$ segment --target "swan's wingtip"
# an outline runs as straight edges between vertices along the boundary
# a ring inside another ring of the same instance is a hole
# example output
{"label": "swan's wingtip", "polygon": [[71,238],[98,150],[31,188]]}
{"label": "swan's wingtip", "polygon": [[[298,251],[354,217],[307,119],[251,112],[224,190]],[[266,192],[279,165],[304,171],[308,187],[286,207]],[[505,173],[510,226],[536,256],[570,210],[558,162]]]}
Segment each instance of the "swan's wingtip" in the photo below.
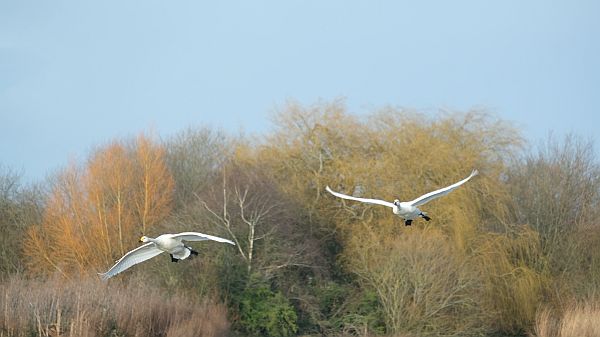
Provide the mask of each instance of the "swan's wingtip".
{"label": "swan's wingtip", "polygon": [[106,281],[111,277],[107,275],[107,273],[97,273],[102,281]]}
{"label": "swan's wingtip", "polygon": [[325,191],[332,192],[332,190],[331,189],[327,184],[325,188],[327,190]]}
{"label": "swan's wingtip", "polygon": [[479,173],[478,169],[473,169],[472,174],[471,172],[471,176],[475,176],[479,174]]}

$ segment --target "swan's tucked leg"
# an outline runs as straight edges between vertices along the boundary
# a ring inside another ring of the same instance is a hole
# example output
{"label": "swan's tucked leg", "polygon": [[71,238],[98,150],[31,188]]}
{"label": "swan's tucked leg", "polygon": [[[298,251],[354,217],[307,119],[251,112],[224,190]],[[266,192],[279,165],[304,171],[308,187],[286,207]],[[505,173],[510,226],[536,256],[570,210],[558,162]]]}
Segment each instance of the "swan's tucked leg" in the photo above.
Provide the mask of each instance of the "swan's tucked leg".
{"label": "swan's tucked leg", "polygon": [[171,254],[170,253],[171,261],[172,262],[174,262],[176,263],[180,260],[176,258]]}
{"label": "swan's tucked leg", "polygon": [[412,222],[412,219],[407,219],[409,220],[405,220],[405,226],[411,226]]}
{"label": "swan's tucked leg", "polygon": [[418,215],[420,216],[427,221],[430,221],[431,219],[430,217],[425,214],[425,213],[422,212]]}

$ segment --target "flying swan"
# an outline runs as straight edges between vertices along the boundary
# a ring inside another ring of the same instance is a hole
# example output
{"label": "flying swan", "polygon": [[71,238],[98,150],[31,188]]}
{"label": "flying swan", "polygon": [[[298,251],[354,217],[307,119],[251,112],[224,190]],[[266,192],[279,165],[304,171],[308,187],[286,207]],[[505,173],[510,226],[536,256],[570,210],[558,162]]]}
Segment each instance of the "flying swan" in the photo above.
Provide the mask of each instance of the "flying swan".
{"label": "flying swan", "polygon": [[192,255],[196,256],[198,253],[190,247],[185,245],[182,241],[202,241],[209,240],[227,243],[235,245],[232,241],[222,238],[196,232],[183,232],[178,234],[163,234],[154,239],[143,235],[140,239],[140,242],[144,242],[145,244],[128,252],[116,262],[114,266],[109,269],[106,273],[99,273],[102,279],[106,280],[135,265],[152,258],[164,252],[169,253],[172,262],[177,262]]}
{"label": "flying swan", "polygon": [[354,197],[333,191],[327,185],[326,190],[330,193],[340,198],[381,205],[391,207],[393,211],[393,213],[403,218],[406,226],[410,226],[415,218],[419,216],[428,221],[432,219],[426,214],[416,207],[422,205],[432,200],[445,195],[449,193],[472,178],[474,176],[478,174],[478,170],[473,170],[471,174],[466,178],[454,184],[428,193],[408,202],[401,202],[397,199],[392,202],[394,203],[376,199],[370,199]]}

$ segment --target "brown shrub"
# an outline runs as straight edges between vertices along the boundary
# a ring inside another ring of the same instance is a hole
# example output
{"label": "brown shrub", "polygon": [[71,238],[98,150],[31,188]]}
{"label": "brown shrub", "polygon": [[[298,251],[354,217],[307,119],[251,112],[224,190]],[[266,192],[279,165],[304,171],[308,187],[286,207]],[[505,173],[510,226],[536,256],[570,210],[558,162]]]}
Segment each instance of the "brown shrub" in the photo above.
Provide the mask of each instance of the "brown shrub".
{"label": "brown shrub", "polygon": [[187,336],[210,337],[227,335],[229,330],[226,308],[223,304],[208,300],[198,300],[178,294],[171,295],[148,285],[141,279],[132,279],[128,284],[104,283],[94,278],[84,278],[67,282],[56,277],[46,280],[27,280],[17,277],[13,277],[0,285],[0,306],[2,313],[0,320],[0,336],[70,336],[74,337],[113,336],[161,336],[170,337]]}
{"label": "brown shrub", "polygon": [[457,336],[480,335],[484,332],[485,315],[475,298],[478,291],[477,279],[467,264],[460,260],[460,256],[440,230],[431,228],[422,230],[415,227],[410,231],[405,231],[401,237],[371,240],[372,232],[361,238],[357,236],[350,244],[358,246],[352,250],[358,253],[348,262],[360,278],[360,282],[376,291],[381,305],[388,332],[393,334],[412,333],[418,336]]}

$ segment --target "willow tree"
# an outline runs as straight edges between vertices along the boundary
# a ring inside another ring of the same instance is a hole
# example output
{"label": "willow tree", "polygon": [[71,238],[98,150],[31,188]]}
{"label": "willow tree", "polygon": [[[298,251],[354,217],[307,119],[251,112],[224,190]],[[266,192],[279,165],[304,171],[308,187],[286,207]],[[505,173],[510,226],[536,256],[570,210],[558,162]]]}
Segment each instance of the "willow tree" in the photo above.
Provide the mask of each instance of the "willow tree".
{"label": "willow tree", "polygon": [[76,272],[103,270],[126,252],[138,244],[136,238],[156,225],[169,214],[173,189],[173,182],[164,162],[164,149],[145,135],[140,135],[134,142],[116,141],[94,151],[83,167],[79,167],[73,164],[56,176],[46,201],[46,206],[42,222],[29,230],[24,246],[24,254],[29,257],[28,267],[30,271],[39,273],[58,272],[66,276]]}
{"label": "willow tree", "polygon": [[[326,185],[346,194],[390,200],[396,199],[409,200],[462,178],[475,168],[479,169],[480,175],[450,195],[432,202],[422,207],[434,217],[434,223],[451,235],[457,247],[463,249],[478,227],[484,225],[500,232],[506,226],[509,195],[502,181],[509,160],[521,142],[518,133],[508,124],[482,111],[429,116],[415,112],[392,108],[384,108],[362,118],[348,113],[342,101],[336,101],[305,107],[291,101],[275,115],[276,131],[261,148],[259,159],[284,190],[314,214],[325,215],[322,219],[336,218],[334,232],[350,230],[354,222],[366,221],[370,223],[383,221],[396,230],[402,222],[389,215],[389,209],[335,199],[323,191]],[[378,226],[383,231],[390,231],[386,228]]]}
{"label": "willow tree", "polygon": [[[431,115],[390,107],[383,108],[362,117],[348,113],[343,100],[306,106],[291,101],[275,114],[276,131],[260,149],[259,159],[286,193],[311,212],[313,221],[302,225],[332,234],[342,248],[337,261],[342,261],[346,271],[357,276],[362,287],[377,292],[387,323],[388,332],[395,333],[406,330],[421,334],[434,334],[442,332],[427,330],[430,320],[436,320],[446,335],[466,333],[449,316],[478,310],[472,306],[487,296],[494,296],[492,287],[503,280],[497,272],[511,273],[516,269],[530,271],[534,296],[521,298],[525,319],[516,321],[522,327],[530,322],[531,308],[538,301],[542,282],[541,271],[513,253],[512,247],[521,245],[512,235],[515,229],[510,216],[511,197],[505,181],[508,166],[520,147],[521,139],[518,132],[507,123],[481,110]],[[389,200],[409,200],[463,178],[476,167],[481,174],[455,191],[422,207],[434,219],[429,222],[417,221],[409,228],[387,208],[334,198],[323,191],[326,185],[345,194]],[[422,250],[424,255],[414,255],[422,277],[443,276],[449,286],[436,289],[438,302],[426,302],[404,297],[415,291],[402,261],[390,258],[413,250]],[[498,235],[506,239],[506,248],[499,252],[503,258],[498,260],[502,265],[492,271],[484,265],[495,261],[487,255],[496,254],[486,249]],[[474,334],[493,327],[487,314],[474,315],[479,320],[477,329],[473,322],[463,322]],[[440,255],[435,255],[443,268],[427,268],[427,247],[440,247]],[[387,280],[395,279],[408,287],[406,293],[389,293]],[[490,301],[487,308],[494,315],[509,307],[495,304],[501,301]],[[443,310],[427,311],[446,299],[450,305]],[[496,329],[514,330],[515,321],[507,322]],[[399,313],[414,310],[425,314],[408,316]],[[424,230],[417,241],[406,239]],[[374,265],[360,261],[380,261]]]}

